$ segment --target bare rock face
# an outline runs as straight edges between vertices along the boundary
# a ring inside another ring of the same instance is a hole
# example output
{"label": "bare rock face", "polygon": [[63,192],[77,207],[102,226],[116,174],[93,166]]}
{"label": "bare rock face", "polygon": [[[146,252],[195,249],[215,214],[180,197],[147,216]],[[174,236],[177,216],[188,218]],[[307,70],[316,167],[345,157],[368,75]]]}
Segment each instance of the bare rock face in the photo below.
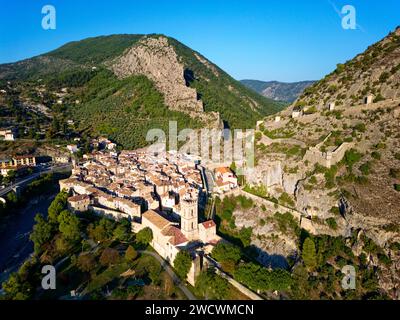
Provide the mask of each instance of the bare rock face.
{"label": "bare rock face", "polygon": [[168,43],[168,39],[164,37],[153,38],[149,37],[140,41],[135,45],[129,49],[120,57],[115,60],[111,67],[113,71],[118,77],[123,78],[132,75],[145,75],[154,82],[158,90],[164,94],[165,103],[170,109],[186,113],[193,117],[199,117],[205,120],[220,124],[219,113],[204,113],[204,109],[202,101],[198,99],[197,91],[193,88],[187,87],[184,75],[184,66],[179,60],[174,48]]}
{"label": "bare rock face", "polygon": [[245,173],[247,173],[246,178],[249,184],[256,185],[262,184],[268,188],[275,186],[282,187],[283,183],[282,178],[283,173],[282,166],[280,161],[265,161],[265,162],[258,164],[253,170],[249,170]]}
{"label": "bare rock face", "polygon": [[296,256],[298,253],[298,247],[295,239],[291,235],[287,235],[280,232],[278,227],[273,223],[259,224],[260,219],[268,219],[268,216],[274,215],[272,211],[266,212],[259,210],[259,208],[253,208],[248,211],[244,212],[241,210],[236,210],[232,213],[235,218],[235,224],[238,229],[251,227],[252,229],[253,235],[251,239],[251,244],[257,252],[258,254],[257,260],[263,265],[267,267],[278,268],[287,268],[288,264],[286,258]]}

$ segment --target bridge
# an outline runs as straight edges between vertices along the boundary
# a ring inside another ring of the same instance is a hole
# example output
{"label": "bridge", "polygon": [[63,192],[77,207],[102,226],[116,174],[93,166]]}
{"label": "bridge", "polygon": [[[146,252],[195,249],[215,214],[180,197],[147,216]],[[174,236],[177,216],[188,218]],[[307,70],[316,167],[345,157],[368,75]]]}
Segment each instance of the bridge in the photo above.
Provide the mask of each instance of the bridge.
{"label": "bridge", "polygon": [[58,172],[63,172],[71,170],[71,164],[58,164],[60,165],[55,165],[32,174],[28,177],[23,178],[20,180],[8,186],[1,190],[0,191],[0,197],[4,196],[8,193],[16,190],[20,187],[24,187],[26,185],[30,182],[38,178],[42,175],[49,173]]}

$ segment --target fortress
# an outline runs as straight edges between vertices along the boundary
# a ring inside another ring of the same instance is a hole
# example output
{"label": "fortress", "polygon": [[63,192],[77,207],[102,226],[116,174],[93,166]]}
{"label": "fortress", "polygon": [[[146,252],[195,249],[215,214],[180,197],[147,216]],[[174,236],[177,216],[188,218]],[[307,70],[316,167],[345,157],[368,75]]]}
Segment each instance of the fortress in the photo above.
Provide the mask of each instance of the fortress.
{"label": "fortress", "polygon": [[341,146],[328,147],[326,151],[321,151],[321,148],[330,136],[330,133],[322,142],[313,147],[309,148],[304,156],[303,160],[307,160],[311,163],[317,163],[328,168],[336,164],[342,160],[347,150],[353,147],[353,143],[345,142],[340,145]]}

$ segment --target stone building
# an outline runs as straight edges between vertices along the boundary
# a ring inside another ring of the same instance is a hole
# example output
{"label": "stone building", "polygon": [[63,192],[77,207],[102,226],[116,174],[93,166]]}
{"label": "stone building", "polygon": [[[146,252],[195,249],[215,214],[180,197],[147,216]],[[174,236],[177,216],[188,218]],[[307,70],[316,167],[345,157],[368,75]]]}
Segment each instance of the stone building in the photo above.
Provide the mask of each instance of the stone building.
{"label": "stone building", "polygon": [[69,197],[68,200],[68,206],[71,211],[76,212],[84,212],[88,210],[91,202],[90,197],[87,195],[74,195],[76,196]]}
{"label": "stone building", "polygon": [[311,163],[317,163],[328,168],[329,168],[342,160],[347,150],[349,150],[353,145],[353,143],[346,143],[348,142],[343,143],[339,146],[335,146],[327,147],[325,151],[321,151],[321,147],[323,146],[325,142],[330,136],[329,134],[322,142],[313,147],[310,147],[306,152],[303,159],[304,161],[308,161]]}

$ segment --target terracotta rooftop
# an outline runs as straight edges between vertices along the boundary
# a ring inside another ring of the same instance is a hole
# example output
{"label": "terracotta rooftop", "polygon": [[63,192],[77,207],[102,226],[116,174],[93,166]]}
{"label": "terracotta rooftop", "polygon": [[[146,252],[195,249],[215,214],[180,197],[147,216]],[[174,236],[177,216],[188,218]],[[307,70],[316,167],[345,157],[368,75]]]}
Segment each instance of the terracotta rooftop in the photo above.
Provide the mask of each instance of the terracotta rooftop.
{"label": "terracotta rooftop", "polygon": [[231,170],[229,168],[225,167],[218,167],[220,168],[216,168],[215,171],[216,172],[218,172],[222,174],[227,173],[231,173]]}
{"label": "terracotta rooftop", "polygon": [[208,229],[216,226],[215,222],[212,220],[208,220],[210,221],[206,221],[201,224],[203,225],[205,229]]}
{"label": "terracotta rooftop", "polygon": [[142,214],[142,219],[146,219],[154,225],[161,230],[171,223],[170,221],[169,221],[153,210],[149,210]]}
{"label": "terracotta rooftop", "polygon": [[174,226],[169,226],[171,227],[165,228],[162,232],[162,234],[166,236],[170,236],[169,242],[173,245],[178,245],[183,243],[188,242],[188,240],[183,234],[181,231],[181,230]]}

